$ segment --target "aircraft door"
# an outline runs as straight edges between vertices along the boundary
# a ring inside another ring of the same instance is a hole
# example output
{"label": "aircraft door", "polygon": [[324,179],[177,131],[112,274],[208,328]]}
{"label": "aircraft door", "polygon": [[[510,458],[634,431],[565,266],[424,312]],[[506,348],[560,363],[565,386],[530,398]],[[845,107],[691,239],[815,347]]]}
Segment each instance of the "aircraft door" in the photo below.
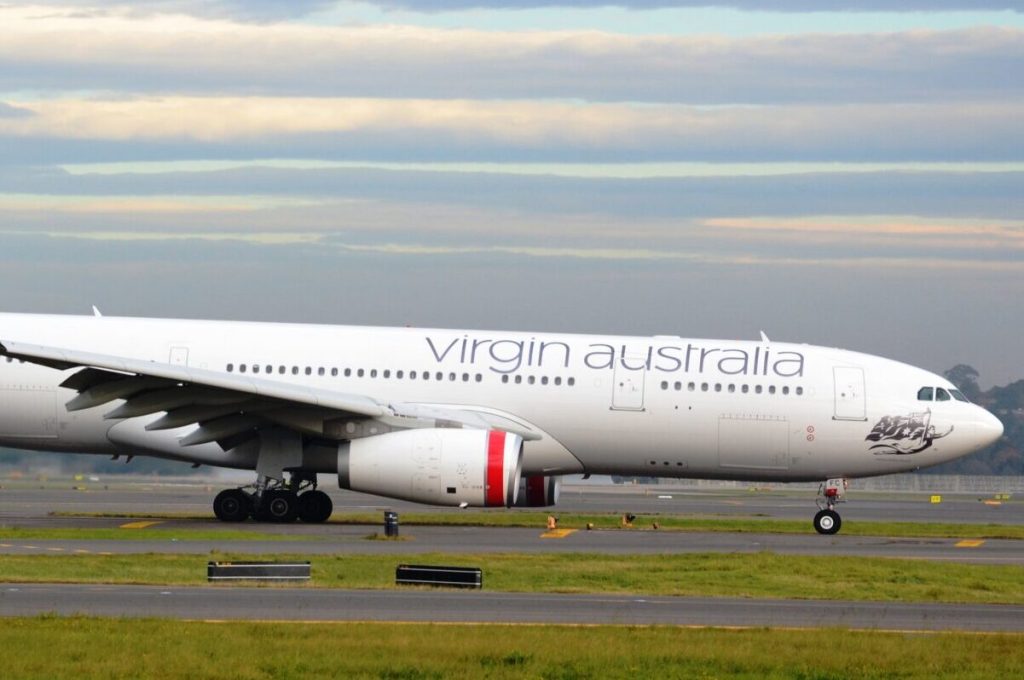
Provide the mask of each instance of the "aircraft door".
{"label": "aircraft door", "polygon": [[863,369],[858,367],[842,367],[836,366],[834,370],[835,388],[834,420],[851,420],[862,421],[867,420],[866,413],[866,407],[865,386]]}
{"label": "aircraft door", "polygon": [[[646,370],[646,357],[628,357],[616,362],[614,366],[612,403],[610,408],[614,410],[639,411],[644,411],[644,397]],[[637,371],[627,368],[624,364],[631,366],[641,366]]]}

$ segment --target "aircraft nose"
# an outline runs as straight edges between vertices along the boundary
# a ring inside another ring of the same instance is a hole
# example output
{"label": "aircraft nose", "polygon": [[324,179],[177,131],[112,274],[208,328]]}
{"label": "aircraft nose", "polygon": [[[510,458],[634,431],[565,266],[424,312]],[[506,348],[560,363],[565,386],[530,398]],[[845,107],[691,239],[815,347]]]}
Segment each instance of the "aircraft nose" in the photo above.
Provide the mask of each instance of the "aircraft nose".
{"label": "aircraft nose", "polygon": [[981,413],[975,425],[975,430],[981,447],[989,446],[999,440],[1002,436],[1004,432],[1004,424],[994,415],[985,409],[979,407]]}

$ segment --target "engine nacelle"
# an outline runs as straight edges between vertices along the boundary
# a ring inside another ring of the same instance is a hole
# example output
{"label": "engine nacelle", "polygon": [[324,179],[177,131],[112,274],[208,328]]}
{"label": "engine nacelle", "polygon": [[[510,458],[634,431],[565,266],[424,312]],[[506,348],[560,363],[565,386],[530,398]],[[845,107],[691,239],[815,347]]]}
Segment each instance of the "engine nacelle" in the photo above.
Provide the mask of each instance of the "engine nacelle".
{"label": "engine nacelle", "polygon": [[509,432],[467,429],[412,429],[356,439],[338,446],[337,468],[340,488],[432,505],[484,507],[511,506],[515,504],[519,490],[523,439]]}
{"label": "engine nacelle", "polygon": [[532,475],[524,478],[523,476],[516,505],[520,507],[550,507],[557,503],[560,491],[560,476],[554,476]]}

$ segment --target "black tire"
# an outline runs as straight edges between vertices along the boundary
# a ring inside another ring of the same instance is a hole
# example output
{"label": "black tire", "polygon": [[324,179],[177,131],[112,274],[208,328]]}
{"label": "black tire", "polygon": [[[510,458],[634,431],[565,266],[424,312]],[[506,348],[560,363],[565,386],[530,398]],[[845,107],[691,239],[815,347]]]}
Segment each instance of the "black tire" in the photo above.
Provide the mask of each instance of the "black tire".
{"label": "black tire", "polygon": [[277,490],[264,491],[256,517],[258,520],[279,523],[291,523],[297,518],[299,503],[297,493],[285,490],[277,489]]}
{"label": "black tire", "polygon": [[243,522],[250,516],[252,509],[252,501],[249,495],[240,489],[229,489],[220,492],[215,498],[213,504],[214,513],[219,520],[226,522]]}
{"label": "black tire", "polygon": [[304,493],[299,496],[299,507],[298,514],[300,520],[306,523],[322,523],[327,521],[333,512],[333,503],[328,495],[324,492],[316,490],[312,490]]}
{"label": "black tire", "polygon": [[813,523],[815,529],[819,534],[828,535],[833,535],[839,532],[842,524],[839,514],[833,510],[826,509],[818,512],[814,517]]}

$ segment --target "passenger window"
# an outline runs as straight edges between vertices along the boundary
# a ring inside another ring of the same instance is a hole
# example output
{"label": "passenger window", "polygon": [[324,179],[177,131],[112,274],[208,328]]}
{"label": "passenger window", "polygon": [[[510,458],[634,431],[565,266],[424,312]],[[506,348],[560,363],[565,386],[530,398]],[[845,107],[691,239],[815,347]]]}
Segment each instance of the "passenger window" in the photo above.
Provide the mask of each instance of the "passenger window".
{"label": "passenger window", "polygon": [[399,369],[396,373],[396,378],[400,380],[404,378],[404,371]]}
{"label": "passenger window", "polygon": [[969,401],[963,393],[959,390],[951,389],[950,392],[955,399],[959,401],[969,403]]}
{"label": "passenger window", "polygon": [[528,384],[532,385],[536,383],[535,376],[532,376],[532,375],[527,377]]}
{"label": "passenger window", "polygon": [[260,373],[260,366],[256,364],[254,364],[252,368],[252,372],[256,374]]}
{"label": "passenger window", "polygon": [[[234,366],[232,363],[228,363],[226,368],[227,372],[233,372],[234,370]],[[8,362],[10,362],[10,358],[8,356]]]}
{"label": "passenger window", "polygon": [[298,375],[299,373],[299,369],[297,366],[293,366],[291,370],[292,374],[294,375]]}
{"label": "passenger window", "polygon": [[707,392],[709,388],[708,383],[702,383],[701,386],[701,391],[703,392]]}
{"label": "passenger window", "polygon": [[247,365],[243,364],[240,364],[239,366],[239,370],[241,373],[245,373],[247,369]]}
{"label": "passenger window", "polygon": [[741,392],[745,394],[749,393],[749,385],[745,384],[744,383],[741,387]]}
{"label": "passenger window", "polygon": [[521,384],[522,382],[522,376],[520,375],[516,375],[514,380],[515,384]]}
{"label": "passenger window", "polygon": [[319,367],[318,370],[318,375],[320,376],[324,376],[326,371],[324,367]]}
{"label": "passenger window", "polygon": [[797,386],[795,391],[797,396],[803,395],[803,389],[801,386]]}
{"label": "passenger window", "polygon": [[371,369],[370,372],[370,377],[372,378],[376,378],[378,374],[378,373],[377,369]]}
{"label": "passenger window", "polygon": [[501,378],[501,382],[506,385],[509,381],[509,377],[507,374],[503,374]]}
{"label": "passenger window", "polygon": [[949,401],[951,398],[948,392],[940,387],[936,389],[936,401]]}
{"label": "passenger window", "polygon": [[756,385],[755,387],[755,391],[757,394],[761,394],[763,390],[763,387],[760,385]]}
{"label": "passenger window", "polygon": [[574,386],[575,384],[575,379],[574,377],[570,377],[569,379],[568,377],[568,385],[570,386]]}
{"label": "passenger window", "polygon": [[562,378],[560,377],[555,377],[554,380],[554,384],[559,387],[562,383]]}
{"label": "passenger window", "polygon": [[735,384],[729,384],[728,387],[728,392],[730,393],[734,393],[735,391]]}
{"label": "passenger window", "polygon": [[331,371],[331,376],[333,377],[337,377],[339,372],[337,368],[332,368]]}
{"label": "passenger window", "polygon": [[923,401],[933,401],[933,387],[922,387],[919,391],[917,395],[918,400]]}
{"label": "passenger window", "polygon": [[776,387],[773,385],[769,385],[768,390],[769,394],[773,394],[773,396],[776,392]]}
{"label": "passenger window", "polygon": [[669,385],[670,384],[666,381],[662,381],[661,384],[661,389],[663,390],[667,390]]}

